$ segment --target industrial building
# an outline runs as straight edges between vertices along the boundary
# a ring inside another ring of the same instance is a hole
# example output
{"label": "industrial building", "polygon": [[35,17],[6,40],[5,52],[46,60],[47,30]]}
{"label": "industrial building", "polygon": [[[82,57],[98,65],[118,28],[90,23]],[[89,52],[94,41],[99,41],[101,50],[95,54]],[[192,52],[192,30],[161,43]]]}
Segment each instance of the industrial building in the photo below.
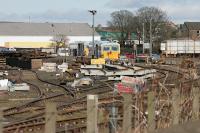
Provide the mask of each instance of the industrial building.
{"label": "industrial building", "polygon": [[[61,35],[66,37],[68,43],[73,43],[77,41],[83,41],[85,42],[92,41],[92,28],[86,23],[34,23],[14,22],[0,22],[0,47],[17,48],[51,48],[53,45],[54,40],[57,36]],[[98,35],[99,34],[95,32],[94,37],[95,40],[99,41],[100,39],[100,35]]]}

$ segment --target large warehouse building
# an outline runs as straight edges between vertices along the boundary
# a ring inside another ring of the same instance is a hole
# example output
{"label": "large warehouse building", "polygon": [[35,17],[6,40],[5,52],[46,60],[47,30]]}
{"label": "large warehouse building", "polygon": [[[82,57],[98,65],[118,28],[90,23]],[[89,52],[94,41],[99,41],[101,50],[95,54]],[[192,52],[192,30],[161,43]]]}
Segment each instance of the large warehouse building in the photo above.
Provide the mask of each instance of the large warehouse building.
{"label": "large warehouse building", "polygon": [[[53,41],[56,37],[60,35],[62,36],[66,36],[68,43],[73,43],[79,41],[87,42],[92,41],[92,28],[86,23],[34,23],[14,22],[0,22],[0,47],[17,48],[47,48],[52,47]],[[95,31],[95,40],[99,41],[100,39],[100,35],[98,35]]]}

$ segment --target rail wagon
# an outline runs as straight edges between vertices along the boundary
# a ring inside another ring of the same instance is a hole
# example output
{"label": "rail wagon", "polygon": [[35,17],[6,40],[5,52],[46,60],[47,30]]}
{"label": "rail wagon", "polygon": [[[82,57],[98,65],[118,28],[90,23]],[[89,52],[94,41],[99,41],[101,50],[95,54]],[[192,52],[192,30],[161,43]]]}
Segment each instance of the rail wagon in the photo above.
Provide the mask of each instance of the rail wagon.
{"label": "rail wagon", "polygon": [[100,45],[101,49],[101,53],[100,54],[102,58],[107,59],[114,61],[119,59],[120,53],[120,44],[118,43],[113,42],[109,42],[107,43],[103,43]]}
{"label": "rail wagon", "polygon": [[181,39],[179,40],[167,40],[166,42],[162,43],[161,44],[160,50],[163,52],[161,53],[167,56],[170,55],[178,56],[176,55],[200,55],[200,40],[195,40],[197,41],[185,39],[181,40]]}

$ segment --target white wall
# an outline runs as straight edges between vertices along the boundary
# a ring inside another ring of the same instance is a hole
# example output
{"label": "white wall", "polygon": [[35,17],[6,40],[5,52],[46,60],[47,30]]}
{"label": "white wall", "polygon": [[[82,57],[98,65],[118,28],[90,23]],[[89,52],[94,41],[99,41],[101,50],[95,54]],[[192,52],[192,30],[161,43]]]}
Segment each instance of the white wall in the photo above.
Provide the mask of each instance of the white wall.
{"label": "white wall", "polygon": [[[91,41],[92,43],[92,36],[68,36],[69,39],[69,43],[73,43],[78,41],[89,42]],[[100,36],[95,36],[94,39],[96,41],[100,41]]]}
{"label": "white wall", "polygon": [[[53,38],[53,36],[0,36],[0,46],[4,47],[5,46],[5,42],[50,42]],[[92,41],[92,36],[68,36],[69,42],[69,43],[73,43],[79,41]],[[100,41],[100,36],[95,36],[95,40],[98,41]]]}
{"label": "white wall", "polygon": [[48,42],[52,40],[52,37],[48,36],[0,36],[0,46],[4,47],[6,41],[7,42]]}

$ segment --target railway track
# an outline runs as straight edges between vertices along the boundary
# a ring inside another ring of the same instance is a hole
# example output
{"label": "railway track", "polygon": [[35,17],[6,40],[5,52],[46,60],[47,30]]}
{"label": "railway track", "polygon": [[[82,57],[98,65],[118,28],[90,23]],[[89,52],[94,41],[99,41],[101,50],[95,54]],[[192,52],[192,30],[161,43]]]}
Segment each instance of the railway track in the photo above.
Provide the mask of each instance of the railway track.
{"label": "railway track", "polygon": [[38,80],[44,83],[48,84],[59,87],[63,89],[65,90],[63,91],[66,91],[68,95],[70,95],[72,97],[76,96],[75,95],[73,91],[71,89],[61,85],[50,82],[44,80],[40,78],[36,71],[30,70],[28,71],[30,71],[34,73],[35,73],[36,76]]}
{"label": "railway track", "polygon": [[[17,114],[21,114],[18,112],[24,112],[24,108],[26,113],[27,109],[25,108],[29,108],[35,104],[35,105],[39,103],[40,102],[42,102],[48,100],[52,100],[66,95],[63,93],[53,94],[46,96],[48,95],[44,95],[44,93],[45,93],[41,87],[35,84],[30,81],[27,81],[21,78],[20,80],[23,82],[27,83],[28,84],[36,89],[38,93],[38,97],[35,99],[18,106],[13,107],[3,110],[4,114],[4,118],[5,117],[11,116]],[[70,97],[71,95],[72,97],[72,93],[74,97],[74,93],[73,93],[67,89],[65,89],[67,88],[60,85],[54,84],[40,79],[36,72],[32,71],[29,72],[33,73],[36,76],[37,80],[38,80],[43,83],[48,84],[64,89],[65,91],[67,90],[67,94],[71,94]],[[20,76],[21,75],[20,77],[22,77],[22,72],[19,72]]]}
{"label": "railway track", "polygon": [[[73,124],[75,123],[77,124],[84,121],[85,126],[86,124],[85,125],[86,119],[86,117],[85,112],[83,115],[81,112],[86,110],[86,100],[81,98],[82,99],[77,99],[77,100],[64,105],[58,107],[58,116],[63,119],[62,120],[58,120],[57,123],[57,125],[66,125],[60,123],[67,123],[71,125],[74,125],[74,128],[77,126]],[[17,130],[17,129],[24,130],[30,129],[34,131],[33,129],[38,129],[38,127],[44,126],[45,122],[44,111],[43,113],[37,114],[37,115],[33,117],[27,118],[18,122],[14,122],[5,126],[4,127],[4,132],[7,133],[11,133]],[[99,99],[99,106],[103,105],[104,106],[114,103],[113,98],[120,98],[119,96],[117,97],[109,97],[111,96]],[[81,116],[77,117],[76,115],[72,117],[72,114],[76,113],[79,112],[80,112]],[[79,108],[74,108],[74,107],[78,107]],[[61,107],[62,107],[62,109],[60,108]],[[68,117],[70,117],[71,115],[71,118]]]}
{"label": "railway track", "polygon": [[[68,129],[73,131],[73,130],[81,127],[80,125],[85,128],[86,124],[86,115],[82,114],[80,118],[72,115],[78,112],[85,112],[86,108],[85,106],[86,104],[86,94],[89,92],[95,94],[104,94],[113,91],[112,85],[113,87],[113,82],[109,81],[109,82],[99,80],[98,83],[91,87],[79,90],[79,94],[80,93],[84,94],[81,97],[72,99],[71,101],[64,103],[59,103],[57,107],[59,116],[63,117],[63,119],[57,121],[57,126],[63,129],[66,124],[72,126]],[[44,128],[45,120],[44,116],[45,112],[44,111],[45,107],[39,107],[41,108],[36,108],[35,111],[39,113],[34,115],[27,118],[25,118],[19,121],[16,121],[4,126],[4,132],[7,133],[11,133],[16,131],[27,132],[25,131],[33,132],[38,130],[38,132],[43,130]],[[183,74],[179,71],[173,70],[165,68],[153,67],[153,68],[158,70],[160,74],[159,80],[165,78],[166,74],[165,72],[168,71],[182,75]],[[25,109],[25,111],[30,112],[30,110],[26,108],[30,106],[33,104],[45,99],[46,97],[39,98],[41,99],[38,99],[32,103],[27,103],[29,104],[24,106],[22,105],[19,110],[24,111],[21,109]],[[113,103],[115,101],[112,101],[114,98],[110,96],[110,97],[103,101],[103,98],[99,100],[104,102],[101,102],[108,105]],[[36,74],[38,79],[42,82],[53,85],[53,84],[46,81],[42,80],[38,76],[36,72],[31,72],[35,74]],[[69,89],[65,89],[68,93],[66,94],[71,95],[73,94],[75,98],[75,92],[70,89],[70,91],[67,90]],[[3,116],[10,116],[15,115],[15,112],[6,112],[8,113]],[[69,117],[69,116],[74,116],[70,118]],[[20,116],[20,111],[19,114]]]}
{"label": "railway track", "polygon": [[[19,116],[24,114],[28,114],[34,111],[39,113],[44,112],[44,106],[38,107],[33,107],[33,105],[35,105],[43,101],[50,100],[51,100],[58,97],[63,96],[65,95],[62,92],[61,94],[57,94],[46,97],[40,97],[36,99],[26,103],[19,106],[18,106],[4,110],[4,117],[7,118],[15,116]],[[109,87],[108,86],[107,84],[99,84],[94,87],[91,87],[86,89],[82,91],[79,92],[81,93],[85,93],[82,95],[85,95],[77,99],[73,99],[69,100],[73,102],[70,103],[72,103],[86,99],[86,93],[89,92],[95,94],[99,94],[106,93],[113,90]],[[62,110],[62,108],[69,106],[69,104],[67,103],[68,104],[62,102],[58,103],[58,108]],[[100,82],[103,83],[105,82]],[[28,81],[27,83],[29,83]],[[100,88],[102,89],[99,89]]]}

